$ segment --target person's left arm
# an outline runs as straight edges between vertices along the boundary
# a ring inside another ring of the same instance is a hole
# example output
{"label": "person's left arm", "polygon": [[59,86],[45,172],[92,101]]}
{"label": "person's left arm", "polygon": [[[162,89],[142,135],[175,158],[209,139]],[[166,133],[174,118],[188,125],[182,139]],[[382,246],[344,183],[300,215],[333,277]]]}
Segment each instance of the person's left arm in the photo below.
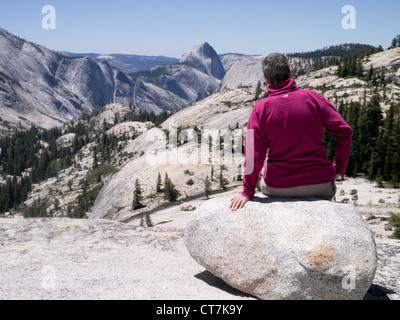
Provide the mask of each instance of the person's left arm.
{"label": "person's left arm", "polygon": [[349,159],[352,143],[353,130],[346,122],[342,117],[334,106],[327,100],[321,95],[322,104],[321,102],[321,111],[322,125],[328,132],[334,136],[335,140],[335,149],[334,168],[336,173],[336,177],[345,175]]}

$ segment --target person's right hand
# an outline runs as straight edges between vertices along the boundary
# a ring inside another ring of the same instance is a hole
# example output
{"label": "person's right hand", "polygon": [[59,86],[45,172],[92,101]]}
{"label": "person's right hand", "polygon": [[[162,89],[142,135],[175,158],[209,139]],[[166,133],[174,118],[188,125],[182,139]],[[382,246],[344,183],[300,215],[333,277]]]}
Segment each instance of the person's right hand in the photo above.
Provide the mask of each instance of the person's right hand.
{"label": "person's right hand", "polygon": [[232,211],[236,211],[243,208],[245,204],[249,201],[251,200],[247,198],[240,194],[231,199],[231,203],[229,209],[232,209]]}

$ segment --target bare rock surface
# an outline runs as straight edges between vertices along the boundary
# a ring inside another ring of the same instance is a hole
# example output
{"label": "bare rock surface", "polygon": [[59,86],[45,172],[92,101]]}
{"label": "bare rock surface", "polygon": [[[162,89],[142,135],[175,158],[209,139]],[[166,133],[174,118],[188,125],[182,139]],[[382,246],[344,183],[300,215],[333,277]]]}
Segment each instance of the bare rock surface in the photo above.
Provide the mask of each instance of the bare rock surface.
{"label": "bare rock surface", "polygon": [[[191,212],[181,211],[181,204],[160,210],[150,215],[155,227],[151,228],[139,228],[140,219],[133,220],[128,224],[97,219],[81,220],[73,220],[65,218],[39,219],[8,218],[0,220],[0,300],[20,299],[71,299],[75,300],[92,299],[110,299],[195,300],[256,299],[235,289],[200,265],[191,257],[184,244],[184,235]],[[387,238],[392,232],[383,232],[379,218],[368,222],[374,230],[378,256],[377,270],[371,287],[364,299],[371,300],[400,300],[400,278],[397,273],[400,268],[400,241]],[[360,192],[360,205],[358,209],[367,209],[363,204],[366,185],[347,181],[341,185],[347,193],[356,186]],[[211,201],[200,198],[184,203],[199,208]],[[238,190],[233,189],[220,195],[211,195],[212,200],[237,194]]]}
{"label": "bare rock surface", "polygon": [[0,224],[0,257],[1,261],[0,272],[0,299],[46,300],[121,299],[161,299],[165,300],[208,299],[248,299],[252,298],[233,289],[207,273],[191,259],[184,246],[182,239],[182,231],[178,229],[146,229],[131,225],[101,220],[74,220],[63,218],[51,219],[1,219]]}

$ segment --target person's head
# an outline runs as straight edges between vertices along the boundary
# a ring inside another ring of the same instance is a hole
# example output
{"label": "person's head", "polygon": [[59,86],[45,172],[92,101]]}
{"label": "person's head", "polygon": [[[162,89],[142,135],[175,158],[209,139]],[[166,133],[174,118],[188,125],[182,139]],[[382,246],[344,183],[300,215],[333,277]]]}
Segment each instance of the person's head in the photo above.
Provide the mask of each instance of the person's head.
{"label": "person's head", "polygon": [[263,76],[266,81],[267,85],[273,85],[284,81],[290,78],[292,71],[289,64],[288,58],[282,54],[274,53],[269,55],[264,59],[263,64]]}

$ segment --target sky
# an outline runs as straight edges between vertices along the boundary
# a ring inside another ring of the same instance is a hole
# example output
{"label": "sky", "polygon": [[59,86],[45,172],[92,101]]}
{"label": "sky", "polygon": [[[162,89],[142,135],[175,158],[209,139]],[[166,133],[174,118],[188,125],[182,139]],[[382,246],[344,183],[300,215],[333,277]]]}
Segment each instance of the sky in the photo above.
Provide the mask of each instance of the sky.
{"label": "sky", "polygon": [[[185,0],[114,0],[110,1],[100,0],[0,0],[0,27],[22,38],[53,50],[83,53],[158,55],[179,58],[198,43],[207,42],[220,54],[233,53],[264,55],[274,52],[288,53],[317,50],[327,46],[345,43],[360,43],[378,46],[389,47],[393,38],[400,33],[400,0],[373,1],[369,0],[244,0],[203,0],[199,1]],[[355,10],[355,29],[343,29],[342,19],[347,20],[349,12],[342,13],[342,8],[350,4]],[[49,20],[49,11],[42,12],[42,8],[49,4],[55,8],[55,19]],[[55,29],[43,29],[43,18],[47,22],[55,20]]]}

